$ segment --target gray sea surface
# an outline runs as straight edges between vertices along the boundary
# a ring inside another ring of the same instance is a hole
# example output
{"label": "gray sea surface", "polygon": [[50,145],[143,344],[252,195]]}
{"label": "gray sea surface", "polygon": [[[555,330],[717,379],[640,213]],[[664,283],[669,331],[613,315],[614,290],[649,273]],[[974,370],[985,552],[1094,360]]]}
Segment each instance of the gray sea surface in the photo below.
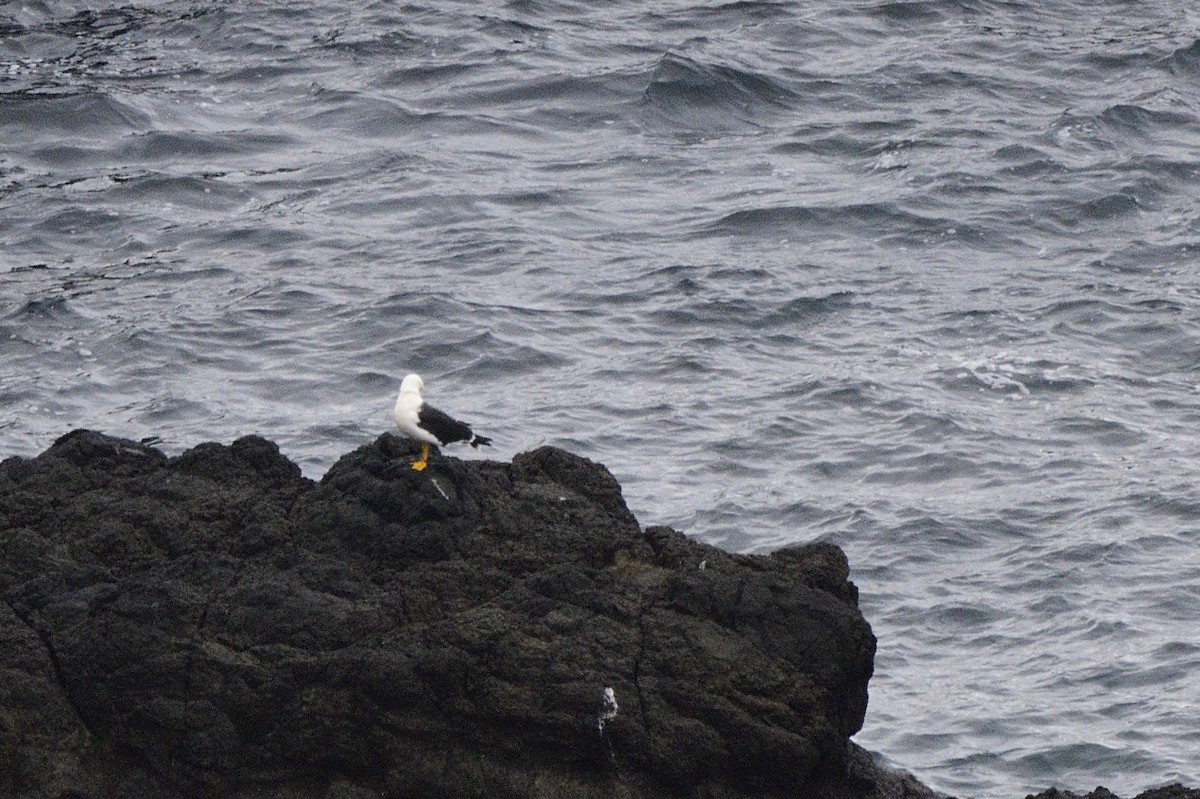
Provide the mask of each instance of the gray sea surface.
{"label": "gray sea surface", "polygon": [[404,373],[423,374],[427,399],[495,438],[495,450],[454,454],[505,459],[545,443],[564,447],[608,465],[642,524],[667,524],[734,551],[761,552],[820,538],[844,546],[880,647],[861,744],[941,790],[972,797],[1015,797],[1054,785],[1131,794],[1173,779],[1200,787],[1200,6],[1182,2],[915,0],[911,2],[371,2],[18,0],[0,4],[0,456],[37,454],[74,426],[160,441],[167,453],[259,432],[318,479],[339,456],[392,428],[390,409]]}

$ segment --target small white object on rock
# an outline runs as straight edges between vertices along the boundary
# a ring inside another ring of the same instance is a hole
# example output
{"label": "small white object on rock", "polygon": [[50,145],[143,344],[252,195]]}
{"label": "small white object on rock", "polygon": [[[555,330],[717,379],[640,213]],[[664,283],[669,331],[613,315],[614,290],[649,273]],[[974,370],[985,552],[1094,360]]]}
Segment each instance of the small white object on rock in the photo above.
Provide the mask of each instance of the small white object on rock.
{"label": "small white object on rock", "polygon": [[597,726],[602,735],[606,723],[617,717],[619,707],[615,698],[615,693],[612,687],[606,687],[602,695],[600,713],[598,717]]}

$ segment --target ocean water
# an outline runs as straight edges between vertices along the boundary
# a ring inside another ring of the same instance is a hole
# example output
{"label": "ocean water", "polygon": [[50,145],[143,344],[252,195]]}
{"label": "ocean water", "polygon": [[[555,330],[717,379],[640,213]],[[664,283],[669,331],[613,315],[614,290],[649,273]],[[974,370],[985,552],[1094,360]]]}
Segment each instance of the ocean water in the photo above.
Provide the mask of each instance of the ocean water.
{"label": "ocean water", "polygon": [[643,524],[667,524],[735,551],[760,552],[819,538],[844,546],[880,644],[862,744],[936,788],[966,797],[1016,797],[1054,785],[1132,793],[1172,780],[1200,785],[1200,9],[1183,2],[937,0],[825,2],[373,2],[16,0],[0,5],[0,455],[34,455],[74,426],[160,441],[165,452],[260,432],[318,479],[338,456],[386,431],[401,376],[421,372],[429,399],[495,439],[495,450],[457,455],[504,458],[542,444],[557,444],[607,464]]}

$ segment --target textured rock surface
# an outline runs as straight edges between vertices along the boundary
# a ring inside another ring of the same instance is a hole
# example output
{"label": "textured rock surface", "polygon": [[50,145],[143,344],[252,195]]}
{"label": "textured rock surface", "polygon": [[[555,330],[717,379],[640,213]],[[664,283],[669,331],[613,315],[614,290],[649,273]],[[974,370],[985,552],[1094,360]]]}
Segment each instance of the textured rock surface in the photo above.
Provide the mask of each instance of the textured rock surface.
{"label": "textured rock surface", "polygon": [[[1186,788],[1178,784],[1174,784],[1146,791],[1138,795],[1135,799],[1200,799],[1200,790]],[[1098,787],[1087,794],[1079,794],[1057,789],[1051,789],[1036,795],[1030,795],[1025,799],[1121,799],[1105,788]]]}
{"label": "textured rock surface", "polygon": [[[815,544],[760,557],[736,556],[696,543],[668,528],[641,529],[623,502],[619,486],[605,468],[552,447],[516,456],[511,464],[435,457],[423,474],[407,468],[415,448],[388,434],[344,457],[316,485],[261,437],[200,446],[174,459],[136,443],[76,430],[36,459],[7,459],[0,472],[0,795],[96,797],[552,797],[918,796],[919,783],[881,775],[848,739],[863,723],[875,641],[857,606],[844,554],[833,545]],[[606,687],[616,696],[617,713],[602,703]]]}
{"label": "textured rock surface", "polygon": [[[137,443],[76,430],[39,457],[0,462],[0,796],[33,799],[130,799],[172,796],[232,799],[365,799],[369,797],[643,797],[853,799],[936,799],[916,778],[882,768],[848,739],[862,725],[875,641],[860,613],[843,552],[818,543],[755,558],[724,553],[663,527],[639,528],[607,469],[560,450],[546,447],[499,464],[434,457],[424,474],[407,468],[416,447],[387,434],[341,459],[319,484],[306,480],[272,443],[258,437],[202,445],[174,459]],[[1143,793],[1138,799],[1200,799],[1200,791],[1171,786]],[[1085,796],[1051,789],[1034,799],[1116,799],[1102,787]],[[610,687],[618,708],[602,702]]]}

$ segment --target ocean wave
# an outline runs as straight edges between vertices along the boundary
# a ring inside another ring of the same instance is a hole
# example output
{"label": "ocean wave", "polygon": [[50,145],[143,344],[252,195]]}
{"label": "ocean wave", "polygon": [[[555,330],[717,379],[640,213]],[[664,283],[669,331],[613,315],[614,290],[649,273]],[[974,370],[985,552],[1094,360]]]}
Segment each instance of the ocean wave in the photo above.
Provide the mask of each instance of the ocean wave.
{"label": "ocean wave", "polygon": [[660,58],[643,93],[643,124],[652,129],[706,135],[719,135],[735,131],[750,132],[761,128],[763,116],[787,105],[794,95],[788,88],[764,74],[719,63],[706,63],[681,52],[671,51]]}

